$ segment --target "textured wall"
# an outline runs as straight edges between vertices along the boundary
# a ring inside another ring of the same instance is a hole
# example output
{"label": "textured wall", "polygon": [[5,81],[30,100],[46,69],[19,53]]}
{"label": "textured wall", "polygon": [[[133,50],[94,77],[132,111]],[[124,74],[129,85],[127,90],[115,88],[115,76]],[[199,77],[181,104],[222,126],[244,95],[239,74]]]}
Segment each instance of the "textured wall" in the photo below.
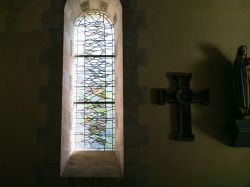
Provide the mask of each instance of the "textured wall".
{"label": "textured wall", "polygon": [[[73,187],[84,186],[88,187],[135,186],[163,187],[167,186],[176,187],[250,187],[250,148],[234,148],[230,146],[232,140],[225,127],[232,122],[232,107],[231,64],[234,59],[237,47],[242,44],[250,45],[250,2],[243,0],[211,0],[207,1],[191,0],[169,0],[161,1],[137,0],[137,6],[134,0],[122,0],[124,16],[124,107],[125,178],[120,180],[104,179],[59,179],[60,138],[62,62],[62,44],[63,12],[64,4],[63,0],[15,0],[11,1],[0,1],[0,83],[1,87],[0,98],[0,145],[2,149],[0,157],[0,186],[7,187],[24,186],[31,187],[46,186]],[[173,140],[176,129],[176,109],[175,105],[158,106],[151,103],[147,100],[151,88],[172,87],[171,83],[165,76],[166,72],[175,72],[178,71],[194,73],[191,85],[195,91],[201,88],[209,88],[211,97],[209,106],[192,105],[192,112],[193,132],[196,138],[195,142],[177,142]]]}

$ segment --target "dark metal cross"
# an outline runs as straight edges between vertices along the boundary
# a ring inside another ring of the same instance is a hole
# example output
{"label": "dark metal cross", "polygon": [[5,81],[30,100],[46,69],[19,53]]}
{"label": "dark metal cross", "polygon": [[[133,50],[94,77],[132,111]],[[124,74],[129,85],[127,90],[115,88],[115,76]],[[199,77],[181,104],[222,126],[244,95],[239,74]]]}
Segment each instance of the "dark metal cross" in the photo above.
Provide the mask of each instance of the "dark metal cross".
{"label": "dark metal cross", "polygon": [[190,82],[192,75],[191,73],[173,73],[174,77],[178,82],[178,86],[177,90],[172,91],[168,91],[165,89],[158,89],[159,97],[159,104],[165,106],[166,102],[179,104],[179,128],[177,136],[177,140],[187,141],[191,141],[194,140],[194,135],[192,134],[191,119],[191,103],[198,103],[203,105],[207,105],[209,101],[209,90],[205,89],[195,93],[190,89]]}

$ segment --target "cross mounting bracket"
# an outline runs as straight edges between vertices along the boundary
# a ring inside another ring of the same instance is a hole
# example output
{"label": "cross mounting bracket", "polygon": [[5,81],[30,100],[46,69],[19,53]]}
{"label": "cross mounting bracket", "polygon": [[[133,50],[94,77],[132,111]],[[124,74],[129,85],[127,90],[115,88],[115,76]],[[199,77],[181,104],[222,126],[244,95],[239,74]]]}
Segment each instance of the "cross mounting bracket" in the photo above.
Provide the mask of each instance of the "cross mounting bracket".
{"label": "cross mounting bracket", "polygon": [[194,140],[194,135],[192,134],[191,121],[191,103],[198,103],[204,105],[208,105],[209,101],[209,91],[208,89],[204,89],[197,92],[193,92],[190,88],[190,82],[192,75],[191,73],[173,73],[174,77],[178,82],[178,86],[177,90],[167,91],[166,89],[162,88],[158,89],[158,104],[163,105],[164,105],[168,102],[169,103],[175,103],[179,105],[179,131],[177,135],[177,140],[190,141]]}

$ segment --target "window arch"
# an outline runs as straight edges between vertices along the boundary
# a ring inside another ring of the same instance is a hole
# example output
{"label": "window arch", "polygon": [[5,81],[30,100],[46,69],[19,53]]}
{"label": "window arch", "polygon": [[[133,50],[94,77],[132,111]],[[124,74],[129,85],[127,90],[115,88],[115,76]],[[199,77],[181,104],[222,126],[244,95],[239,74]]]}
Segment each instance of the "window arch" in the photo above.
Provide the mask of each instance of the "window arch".
{"label": "window arch", "polygon": [[114,28],[113,24],[106,14],[99,11],[91,11],[78,18],[74,27],[74,68],[73,73],[74,77],[73,84],[73,94],[74,110],[73,125],[74,127],[73,136],[75,140],[74,150],[115,150],[115,65],[114,42]]}
{"label": "window arch", "polygon": [[124,166],[123,126],[123,77],[122,22],[122,8],[119,0],[67,0],[64,11],[63,68],[62,97],[62,117],[61,140],[61,159],[60,170],[61,176],[70,177],[119,177],[123,175]]}

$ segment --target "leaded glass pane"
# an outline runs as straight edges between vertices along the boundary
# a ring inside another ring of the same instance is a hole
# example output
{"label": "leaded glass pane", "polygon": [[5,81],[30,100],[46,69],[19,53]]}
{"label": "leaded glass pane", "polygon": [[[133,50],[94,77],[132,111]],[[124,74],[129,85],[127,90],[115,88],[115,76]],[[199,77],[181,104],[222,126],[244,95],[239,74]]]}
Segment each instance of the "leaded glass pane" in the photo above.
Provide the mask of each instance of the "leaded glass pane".
{"label": "leaded glass pane", "polygon": [[114,149],[114,118],[113,120],[114,112],[114,104],[77,104],[75,106],[76,114],[75,112],[76,124],[76,149],[91,150],[110,150]]}
{"label": "leaded glass pane", "polygon": [[86,14],[82,17],[78,19],[76,23],[75,34],[75,55],[114,55],[114,31],[112,23],[111,23],[109,18],[105,15],[99,12],[92,12]]}
{"label": "leaded glass pane", "polygon": [[114,65],[114,30],[109,18],[105,15],[99,12],[90,12],[85,14],[76,21],[74,43],[74,57],[75,55],[74,64],[74,92],[73,96],[74,104],[74,116],[75,130],[74,134],[75,140],[75,150],[114,150],[115,144],[115,111]]}

